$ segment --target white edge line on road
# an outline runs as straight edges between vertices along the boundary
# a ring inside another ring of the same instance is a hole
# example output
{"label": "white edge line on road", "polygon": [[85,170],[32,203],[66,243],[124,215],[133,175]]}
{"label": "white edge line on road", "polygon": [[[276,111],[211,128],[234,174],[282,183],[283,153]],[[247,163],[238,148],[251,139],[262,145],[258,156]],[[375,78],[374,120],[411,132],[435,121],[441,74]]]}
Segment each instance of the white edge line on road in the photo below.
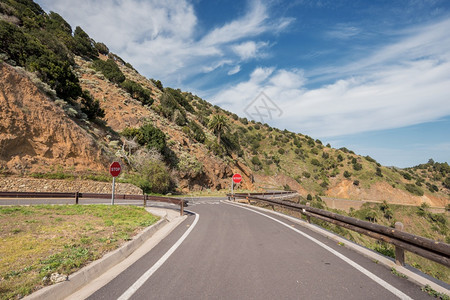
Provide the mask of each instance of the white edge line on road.
{"label": "white edge line on road", "polygon": [[127,300],[147,281],[165,262],[175,251],[187,237],[193,229],[197,223],[199,219],[199,214],[194,212],[195,218],[192,224],[188,229],[172,247],[147,271],[131,286],[117,299],[120,300]]}
{"label": "white edge line on road", "polygon": [[366,269],[350,259],[328,246],[318,240],[299,230],[277,219],[263,213],[256,211],[252,209],[229,203],[226,204],[248,210],[261,215],[281,224],[282,225],[302,235],[312,241],[341,259],[352,266],[365,275],[401,299],[412,299],[412,298],[380,278]]}

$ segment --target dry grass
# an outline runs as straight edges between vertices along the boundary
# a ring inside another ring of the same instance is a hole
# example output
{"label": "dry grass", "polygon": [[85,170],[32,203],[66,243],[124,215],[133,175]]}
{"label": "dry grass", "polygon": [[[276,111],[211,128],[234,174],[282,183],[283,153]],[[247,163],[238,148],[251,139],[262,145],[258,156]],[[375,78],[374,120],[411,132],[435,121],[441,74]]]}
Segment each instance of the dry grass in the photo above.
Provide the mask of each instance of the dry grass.
{"label": "dry grass", "polygon": [[52,273],[69,274],[74,272],[92,261],[101,257],[107,252],[117,248],[145,227],[155,223],[158,218],[148,213],[142,208],[127,206],[87,205],[89,206],[73,205],[54,206],[48,205],[39,205],[37,206],[18,206],[0,207],[0,299],[19,298],[51,283],[48,279]]}

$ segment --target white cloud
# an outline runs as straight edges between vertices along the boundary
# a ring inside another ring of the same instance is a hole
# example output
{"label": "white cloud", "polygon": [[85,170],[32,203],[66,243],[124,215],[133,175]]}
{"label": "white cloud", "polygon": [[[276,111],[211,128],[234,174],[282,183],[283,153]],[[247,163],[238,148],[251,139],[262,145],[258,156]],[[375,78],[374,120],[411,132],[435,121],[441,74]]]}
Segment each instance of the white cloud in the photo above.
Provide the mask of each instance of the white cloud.
{"label": "white cloud", "polygon": [[[396,43],[380,49],[363,60],[341,67],[345,76],[335,80],[330,84],[313,89],[306,89],[305,84],[306,80],[302,70],[292,70],[269,68],[256,68],[248,80],[232,87],[228,87],[215,95],[214,101],[239,114],[244,115],[243,110],[262,90],[283,110],[282,118],[272,120],[272,125],[319,137],[330,137],[406,126],[435,120],[450,114],[449,96],[450,78],[450,36],[444,32],[450,27],[450,21],[444,21],[430,26],[411,35]],[[339,68],[326,70],[334,77],[338,78]]]}
{"label": "white cloud", "polygon": [[259,42],[257,43],[253,41],[248,41],[240,44],[234,45],[232,47],[233,52],[235,52],[243,61],[253,58],[255,58],[262,55],[261,53],[260,55],[260,50],[268,45],[268,43],[264,42]]}
{"label": "white cloud", "polygon": [[[227,23],[199,35],[200,30],[193,5],[187,0],[172,0],[166,1],[150,0],[146,1],[138,0],[118,1],[96,0],[75,2],[68,0],[53,1],[49,0],[37,0],[45,9],[58,12],[74,27],[79,25],[94,39],[105,43],[114,52],[118,54],[145,75],[151,77],[156,77],[166,83],[174,84],[177,78],[180,82],[184,79],[200,73],[212,71],[225,64],[239,64],[243,58],[248,59],[259,54],[258,50],[266,44],[250,40],[264,33],[275,33],[286,28],[293,20],[285,18],[271,18],[268,13],[266,5],[260,1],[253,1],[244,15]],[[231,47],[245,40],[256,49],[245,52],[244,45],[240,49],[240,58],[233,57]]]}
{"label": "white cloud", "polygon": [[227,74],[229,75],[233,75],[239,73],[241,69],[241,67],[242,66],[238,65],[236,66],[230,70],[229,71]]}

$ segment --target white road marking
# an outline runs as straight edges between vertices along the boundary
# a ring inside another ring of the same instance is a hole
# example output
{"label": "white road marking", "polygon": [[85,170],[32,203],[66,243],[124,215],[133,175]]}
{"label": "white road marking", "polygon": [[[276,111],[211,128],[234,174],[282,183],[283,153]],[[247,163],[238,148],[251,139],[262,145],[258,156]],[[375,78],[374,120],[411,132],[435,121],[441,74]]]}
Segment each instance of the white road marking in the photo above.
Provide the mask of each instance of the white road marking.
{"label": "white road marking", "polygon": [[199,214],[194,212],[195,216],[194,222],[192,224],[188,229],[172,247],[147,271],[131,286],[117,299],[119,300],[127,300],[155,273],[175,251],[187,237],[194,228],[197,223],[199,219]]}
{"label": "white road marking", "polygon": [[330,252],[344,261],[383,287],[401,299],[408,300],[412,298],[388,283],[369,271],[350,259],[328,246],[318,240],[295,228],[277,219],[263,213],[256,211],[252,209],[236,205],[229,203],[227,204],[254,212],[255,213],[261,215],[270,219],[296,232],[307,238],[318,245]]}

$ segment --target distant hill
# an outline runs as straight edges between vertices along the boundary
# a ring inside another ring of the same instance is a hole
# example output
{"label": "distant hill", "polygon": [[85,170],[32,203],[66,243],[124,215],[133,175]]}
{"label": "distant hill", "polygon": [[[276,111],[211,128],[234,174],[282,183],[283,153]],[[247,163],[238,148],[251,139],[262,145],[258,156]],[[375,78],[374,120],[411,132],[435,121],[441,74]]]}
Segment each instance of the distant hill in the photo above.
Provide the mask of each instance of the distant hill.
{"label": "distant hill", "polygon": [[0,0],[0,7],[0,146],[0,171],[3,175],[42,176],[55,173],[106,175],[109,161],[120,159],[126,168],[122,180],[133,182],[148,192],[162,193],[212,189],[217,190],[230,188],[231,174],[238,172],[243,175],[242,189],[255,190],[265,188],[298,190],[304,197],[308,194],[344,198],[374,200],[417,205],[425,202],[433,206],[447,206],[450,198],[450,169],[447,163],[430,162],[416,167],[401,170],[382,166],[369,156],[363,157],[345,148],[335,149],[312,137],[275,128],[244,118],[213,105],[191,93],[166,87],[158,80],[146,78],[102,43],[94,41],[81,27],[72,28],[61,16],[54,12],[47,14],[33,1]]}

